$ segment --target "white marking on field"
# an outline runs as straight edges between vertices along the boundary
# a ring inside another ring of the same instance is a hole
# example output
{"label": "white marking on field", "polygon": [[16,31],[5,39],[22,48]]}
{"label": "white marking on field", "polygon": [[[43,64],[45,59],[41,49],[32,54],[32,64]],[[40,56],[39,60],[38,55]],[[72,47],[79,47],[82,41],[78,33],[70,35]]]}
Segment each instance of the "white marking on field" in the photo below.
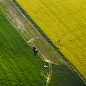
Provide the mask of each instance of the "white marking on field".
{"label": "white marking on field", "polygon": [[32,42],[37,40],[35,39],[39,39],[39,37],[35,37],[31,38],[28,42],[27,40],[27,43]]}
{"label": "white marking on field", "polygon": [[53,62],[46,58],[44,60],[49,63],[53,63]]}

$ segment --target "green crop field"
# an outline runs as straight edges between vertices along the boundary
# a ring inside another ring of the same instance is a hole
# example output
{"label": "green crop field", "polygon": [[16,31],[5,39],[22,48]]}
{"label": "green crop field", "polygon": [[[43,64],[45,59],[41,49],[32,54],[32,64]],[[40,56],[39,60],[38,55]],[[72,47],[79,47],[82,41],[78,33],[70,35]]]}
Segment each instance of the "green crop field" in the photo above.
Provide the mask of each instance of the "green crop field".
{"label": "green crop field", "polygon": [[33,0],[35,1],[31,0],[14,0],[19,4],[32,19],[40,28],[48,37],[53,43],[56,47],[60,49],[60,51],[72,64],[80,73],[86,80],[86,77],[86,45],[86,13],[86,1],[84,0]]}
{"label": "green crop field", "polygon": [[52,68],[52,76],[51,80],[49,84],[49,86],[84,86],[86,85],[82,82],[77,74],[67,66],[63,64],[59,65],[54,65],[53,63]]}
{"label": "green crop field", "polygon": [[47,63],[43,62],[39,56],[34,56],[34,54],[32,48],[31,49],[18,33],[8,21],[1,12],[0,10],[0,86],[27,86],[25,85],[30,86],[43,86],[41,85],[45,86],[44,85],[46,81],[46,78],[42,76],[41,77],[41,72],[44,68],[44,64],[45,64]]}

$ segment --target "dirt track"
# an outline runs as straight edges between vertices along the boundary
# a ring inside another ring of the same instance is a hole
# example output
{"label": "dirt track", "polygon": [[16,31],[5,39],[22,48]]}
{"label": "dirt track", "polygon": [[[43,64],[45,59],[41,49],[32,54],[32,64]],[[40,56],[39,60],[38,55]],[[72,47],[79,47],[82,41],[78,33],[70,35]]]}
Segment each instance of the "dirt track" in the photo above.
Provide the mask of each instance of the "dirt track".
{"label": "dirt track", "polygon": [[49,65],[49,73],[47,78],[46,85],[44,86],[48,86],[52,75],[52,67],[50,62]]}

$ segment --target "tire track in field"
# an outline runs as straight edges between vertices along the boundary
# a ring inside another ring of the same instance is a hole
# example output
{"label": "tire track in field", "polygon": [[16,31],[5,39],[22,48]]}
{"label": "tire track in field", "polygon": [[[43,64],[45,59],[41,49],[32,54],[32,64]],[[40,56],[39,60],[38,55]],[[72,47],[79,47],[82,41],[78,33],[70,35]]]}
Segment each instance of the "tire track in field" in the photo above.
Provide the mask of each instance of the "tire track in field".
{"label": "tire track in field", "polygon": [[35,37],[31,38],[31,39],[27,41],[27,43],[32,42],[37,40],[35,39],[39,39],[39,37]]}
{"label": "tire track in field", "polygon": [[47,63],[49,64],[49,73],[47,78],[46,85],[44,86],[48,86],[51,79],[52,73],[52,68],[51,63]]}

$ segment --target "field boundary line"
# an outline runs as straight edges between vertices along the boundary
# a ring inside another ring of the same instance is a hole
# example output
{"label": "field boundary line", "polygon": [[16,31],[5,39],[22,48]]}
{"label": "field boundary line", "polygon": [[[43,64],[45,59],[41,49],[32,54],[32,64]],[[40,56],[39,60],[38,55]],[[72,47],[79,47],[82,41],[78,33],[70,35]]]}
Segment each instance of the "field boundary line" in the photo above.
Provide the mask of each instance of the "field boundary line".
{"label": "field boundary line", "polygon": [[66,58],[65,57],[59,50],[60,49],[56,47],[52,42],[51,40],[50,42],[50,40],[44,33],[38,26],[31,18],[21,7],[15,0],[12,0],[14,3],[21,11],[32,24],[42,35],[50,44],[50,45],[54,47],[54,48],[60,55],[67,63],[79,76],[84,83],[86,84],[86,80],[85,79],[79,72],[76,68],[76,67],[72,65],[70,61],[66,60],[68,59]]}

